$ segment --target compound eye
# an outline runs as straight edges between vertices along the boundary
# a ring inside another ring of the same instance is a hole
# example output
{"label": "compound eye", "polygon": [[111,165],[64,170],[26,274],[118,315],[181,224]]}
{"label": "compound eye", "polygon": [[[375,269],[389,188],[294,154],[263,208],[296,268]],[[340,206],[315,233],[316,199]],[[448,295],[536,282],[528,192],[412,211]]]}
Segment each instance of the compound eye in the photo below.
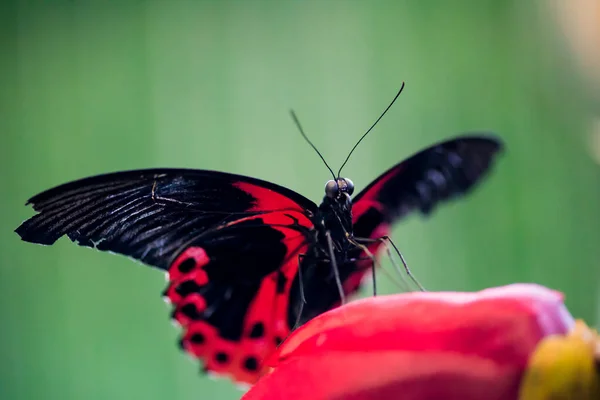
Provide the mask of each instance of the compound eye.
{"label": "compound eye", "polygon": [[326,196],[330,198],[336,198],[338,195],[339,190],[337,182],[333,180],[329,180],[326,184],[325,189]]}
{"label": "compound eye", "polygon": [[352,195],[354,191],[354,184],[350,179],[346,178],[344,178],[344,179],[346,183],[346,192],[350,195]]}

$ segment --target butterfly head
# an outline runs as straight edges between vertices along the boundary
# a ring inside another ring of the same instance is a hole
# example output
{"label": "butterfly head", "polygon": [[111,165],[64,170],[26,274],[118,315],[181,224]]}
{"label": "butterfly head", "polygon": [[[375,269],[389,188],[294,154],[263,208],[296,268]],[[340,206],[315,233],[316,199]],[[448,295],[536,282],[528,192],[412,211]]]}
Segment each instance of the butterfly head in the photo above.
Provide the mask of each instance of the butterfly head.
{"label": "butterfly head", "polygon": [[330,180],[326,183],[325,190],[326,196],[331,199],[336,199],[341,197],[345,193],[349,196],[353,195],[354,189],[354,184],[350,179],[346,178],[338,178],[335,180]]}

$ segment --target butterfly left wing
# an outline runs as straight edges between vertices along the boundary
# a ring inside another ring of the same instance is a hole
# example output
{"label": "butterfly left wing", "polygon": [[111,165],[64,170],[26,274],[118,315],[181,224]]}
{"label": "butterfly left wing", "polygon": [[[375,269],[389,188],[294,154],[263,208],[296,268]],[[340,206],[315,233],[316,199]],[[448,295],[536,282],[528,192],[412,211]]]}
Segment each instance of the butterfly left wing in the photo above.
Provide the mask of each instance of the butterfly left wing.
{"label": "butterfly left wing", "polygon": [[213,171],[184,169],[150,169],[111,173],[87,178],[64,184],[36,195],[28,201],[38,213],[18,227],[16,231],[24,241],[46,245],[50,245],[65,235],[79,245],[122,254],[141,261],[146,264],[166,270],[177,254],[189,240],[208,230],[244,217],[278,211],[298,214],[298,218],[305,220],[316,210],[316,205],[296,192],[272,183],[244,176]]}
{"label": "butterfly left wing", "polygon": [[[406,216],[415,211],[428,215],[441,204],[465,195],[475,188],[489,172],[496,157],[503,148],[500,139],[487,135],[473,135],[460,137],[439,143],[419,152],[391,168],[376,179],[357,195],[353,198],[353,221],[354,237],[377,239],[389,234],[392,226]],[[362,262],[357,273],[353,274],[345,283],[350,293],[356,291],[365,272],[364,267],[370,266],[370,262]],[[381,245],[378,241],[367,246],[371,253],[375,254]],[[367,256],[362,252],[357,257],[363,258]]]}
{"label": "butterfly left wing", "polygon": [[169,270],[169,284],[163,294],[173,306],[172,318],[182,326],[183,332],[180,342],[181,348],[204,361],[204,370],[229,376],[237,382],[253,384],[267,371],[263,362],[290,333],[289,310],[295,306],[290,304],[290,290],[298,271],[298,258],[300,253],[306,253],[308,245],[304,232],[305,226],[295,227],[296,220],[284,223],[285,218],[294,219],[294,215],[275,212],[244,218],[209,232],[200,239],[191,243],[176,259]]}
{"label": "butterfly left wing", "polygon": [[260,376],[262,360],[290,330],[287,321],[289,287],[297,271],[297,256],[307,248],[307,234],[312,228],[310,217],[317,207],[314,203],[293,191],[271,183],[248,177],[211,171],[172,169],[157,169],[120,172],[93,177],[65,184],[35,196],[29,201],[38,213],[23,223],[16,231],[24,241],[49,245],[64,235],[80,245],[125,255],[168,272],[170,282],[165,294],[174,306],[173,316],[183,327],[182,348],[203,360],[207,370],[232,376],[234,380],[252,383]]}

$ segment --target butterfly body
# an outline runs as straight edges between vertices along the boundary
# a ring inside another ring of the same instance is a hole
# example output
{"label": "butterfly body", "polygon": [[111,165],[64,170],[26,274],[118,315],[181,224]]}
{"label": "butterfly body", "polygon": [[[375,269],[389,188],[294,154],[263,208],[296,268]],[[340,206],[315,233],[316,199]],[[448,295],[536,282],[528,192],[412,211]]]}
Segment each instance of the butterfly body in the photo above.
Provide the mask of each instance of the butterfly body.
{"label": "butterfly body", "polygon": [[116,172],[70,182],[38,194],[29,200],[37,214],[22,223],[16,231],[24,241],[48,245],[65,236],[82,246],[125,255],[167,272],[169,281],[163,295],[172,305],[172,318],[182,326],[180,345],[185,351],[202,360],[204,370],[228,376],[239,382],[254,383],[268,368],[263,362],[297,325],[340,304],[342,298],[354,294],[374,264],[370,254],[375,254],[382,244],[378,239],[387,235],[394,224],[412,212],[430,213],[437,205],[467,193],[485,176],[502,146],[498,138],[479,134],[459,137],[433,145],[392,167],[353,197],[354,185],[349,179],[340,177],[328,182],[320,205],[287,188],[255,178],[215,171],[180,169],[156,169]]}

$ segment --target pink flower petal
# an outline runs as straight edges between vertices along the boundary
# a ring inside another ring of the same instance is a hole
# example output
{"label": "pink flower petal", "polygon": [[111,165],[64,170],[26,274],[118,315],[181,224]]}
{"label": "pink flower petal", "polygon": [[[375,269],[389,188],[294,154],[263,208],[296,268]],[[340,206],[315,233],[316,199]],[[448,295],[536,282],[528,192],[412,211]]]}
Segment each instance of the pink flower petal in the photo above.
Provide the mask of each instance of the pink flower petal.
{"label": "pink flower petal", "polygon": [[558,292],[534,284],[516,284],[472,293],[444,292],[410,293],[359,300],[318,316],[293,333],[281,346],[272,361],[276,368],[262,379],[244,396],[243,400],[288,398],[301,399],[394,399],[413,400],[436,399],[480,399],[501,400],[516,399],[521,377],[530,355],[542,338],[550,334],[567,333],[574,325],[574,320],[563,304],[563,296]]}
{"label": "pink flower petal", "polygon": [[310,321],[291,335],[278,350],[277,358],[282,360],[298,354],[316,353],[324,351],[385,350],[406,350],[419,351],[434,350],[463,351],[502,361],[514,362],[516,357],[523,363],[540,338],[552,333],[566,333],[575,323],[565,307],[560,293],[535,284],[516,284],[472,293],[448,292],[418,292],[368,298],[356,301],[323,314]]}

